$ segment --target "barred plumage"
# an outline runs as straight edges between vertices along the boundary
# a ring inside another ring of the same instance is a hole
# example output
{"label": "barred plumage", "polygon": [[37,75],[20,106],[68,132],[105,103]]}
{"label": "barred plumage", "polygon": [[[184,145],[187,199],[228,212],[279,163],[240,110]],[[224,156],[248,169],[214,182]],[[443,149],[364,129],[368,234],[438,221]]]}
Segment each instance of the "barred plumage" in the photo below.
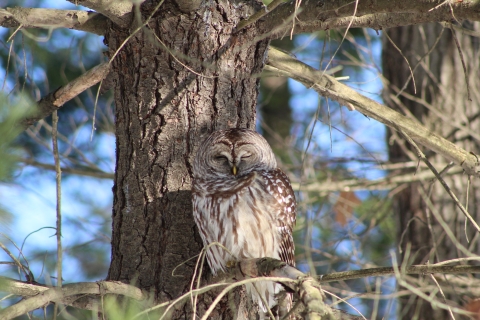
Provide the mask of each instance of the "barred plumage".
{"label": "barred plumage", "polygon": [[[280,259],[293,266],[295,265],[292,231],[296,217],[296,204],[295,197],[288,178],[277,166],[273,152],[264,138],[254,131],[243,129],[231,129],[213,132],[199,148],[193,167],[194,176],[192,190],[194,217],[205,246],[217,241],[228,249],[230,253],[218,246],[212,246],[207,253],[207,259],[212,272],[224,271],[228,261],[251,258],[268,257]],[[275,296],[282,289],[281,285],[268,281],[255,283],[255,288],[247,285],[247,290],[262,309],[271,308],[277,304]],[[268,307],[262,303],[262,297],[267,301]]]}

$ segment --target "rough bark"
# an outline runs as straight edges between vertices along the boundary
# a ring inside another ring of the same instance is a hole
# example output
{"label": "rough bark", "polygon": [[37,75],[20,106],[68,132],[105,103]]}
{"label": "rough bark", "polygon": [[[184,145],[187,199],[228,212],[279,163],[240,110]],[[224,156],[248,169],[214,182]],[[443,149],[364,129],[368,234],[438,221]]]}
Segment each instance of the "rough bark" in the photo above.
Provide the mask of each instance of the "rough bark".
{"label": "rough bark", "polygon": [[[383,97],[390,107],[401,111],[417,119],[434,132],[448,139],[466,150],[478,153],[480,140],[475,136],[478,131],[480,110],[478,102],[479,92],[476,82],[479,72],[479,39],[459,32],[455,33],[461,47],[469,81],[466,81],[461,59],[451,30],[436,24],[389,29],[387,34],[408,60],[412,69],[420,63],[414,71],[417,94],[415,94],[409,68],[397,49],[388,40],[384,39],[383,67],[385,76],[389,83]],[[479,235],[469,224],[464,232],[465,218],[459,211],[438,182],[432,185],[428,183],[415,182],[408,185],[394,196],[394,214],[398,221],[398,236],[399,246],[402,250],[402,261],[412,264],[434,263],[467,255],[460,250],[458,244],[465,246],[471,253],[476,254],[480,252],[478,240]],[[413,296],[401,300],[400,319],[446,319],[450,317],[447,310],[433,309],[429,303]],[[389,137],[390,147],[389,152],[391,161],[408,161],[408,153],[411,149],[403,139],[392,132]],[[480,221],[480,180],[472,179],[469,195],[468,209],[474,220]],[[460,174],[445,177],[446,181],[463,204],[465,204],[468,176]],[[437,170],[441,170],[448,164],[443,158],[424,150],[430,161],[440,164]],[[445,220],[454,235],[454,240],[450,239],[439,223],[439,215]],[[457,296],[446,296],[451,306],[461,306],[465,303]],[[478,31],[480,26],[476,23],[465,22],[462,27]],[[398,103],[393,97],[408,83]],[[428,207],[426,197],[433,203],[433,207]],[[467,88],[469,88],[472,101],[468,100]],[[426,277],[420,279],[426,283],[430,280]],[[407,246],[411,246],[411,251],[407,251]]]}
{"label": "rough bark", "polygon": [[[202,245],[192,217],[190,196],[191,178],[191,163],[198,146],[209,132],[227,127],[241,127],[254,128],[258,80],[255,76],[262,71],[268,41],[253,41],[258,31],[253,27],[232,36],[232,31],[238,22],[258,8],[258,3],[254,1],[237,4],[225,1],[210,1],[193,13],[180,13],[172,2],[165,1],[158,13],[143,30],[130,39],[111,63],[115,86],[116,122],[116,168],[114,190],[112,258],[108,279],[137,284],[142,289],[154,291],[158,301],[170,300],[188,291],[196,260],[188,260],[199,253]],[[105,37],[111,57],[130,32],[112,25]],[[156,4],[148,3],[141,6],[144,18],[149,16]],[[172,315],[176,319],[187,316],[188,306]],[[213,319],[228,315],[228,307],[217,312]],[[199,308],[209,307],[200,301]]]}

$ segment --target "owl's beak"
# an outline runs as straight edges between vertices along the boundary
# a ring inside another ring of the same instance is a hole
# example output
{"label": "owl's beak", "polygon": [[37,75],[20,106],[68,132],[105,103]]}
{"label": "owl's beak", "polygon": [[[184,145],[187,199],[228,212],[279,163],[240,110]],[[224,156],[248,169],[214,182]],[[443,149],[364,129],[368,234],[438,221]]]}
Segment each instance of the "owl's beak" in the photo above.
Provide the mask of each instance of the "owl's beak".
{"label": "owl's beak", "polygon": [[235,177],[237,174],[238,170],[236,165],[234,164],[232,167],[232,173]]}

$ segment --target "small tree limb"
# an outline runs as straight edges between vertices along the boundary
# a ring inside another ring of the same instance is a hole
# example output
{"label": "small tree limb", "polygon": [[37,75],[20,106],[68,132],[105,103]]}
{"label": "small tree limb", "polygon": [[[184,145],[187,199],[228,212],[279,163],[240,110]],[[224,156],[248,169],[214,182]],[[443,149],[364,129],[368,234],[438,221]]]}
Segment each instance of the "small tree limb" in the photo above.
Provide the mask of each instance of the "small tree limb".
{"label": "small tree limb", "polygon": [[[392,189],[401,184],[414,182],[415,181],[427,181],[435,178],[435,174],[429,170],[422,170],[416,173],[410,172],[402,174],[393,173],[379,179],[371,180],[358,178],[354,179],[347,179],[336,181],[329,181],[306,183],[301,183],[292,182],[292,189],[297,190],[307,191],[325,195],[331,192],[340,191],[374,190],[387,190]],[[448,175],[458,174],[462,172],[462,168],[456,167],[448,171]]]}
{"label": "small tree limb", "polygon": [[[335,1],[302,1],[299,12],[295,13],[295,6],[296,0],[291,0],[279,6],[279,7],[260,21],[260,25],[266,33],[271,32],[273,38],[280,37],[290,32],[292,27],[291,18],[296,13],[295,24],[293,34],[348,27],[355,28],[367,27],[379,30],[394,27],[431,22],[449,21],[453,19],[451,9],[457,19],[462,20],[480,21],[480,2],[474,1],[444,1],[445,5],[434,7],[438,4],[428,0],[395,0],[359,1],[359,2],[347,0]],[[352,16],[356,5],[356,15]]]}
{"label": "small tree limb", "polygon": [[[337,281],[342,281],[377,276],[395,276],[395,268],[391,267],[381,267],[379,268],[373,268],[340,272],[336,272],[319,276],[318,280],[322,283]],[[437,265],[419,265],[415,266],[411,266],[404,269],[400,267],[396,267],[406,274],[410,275],[427,274],[445,274],[480,273],[480,266],[462,265],[453,266]]]}
{"label": "small tree limb", "polygon": [[0,9],[0,26],[8,28],[46,28],[44,29],[66,28],[88,32],[100,35],[104,35],[107,25],[107,19],[102,15],[92,11],[72,10],[42,9],[44,8],[27,8],[16,7],[12,8]]}
{"label": "small tree limb", "polygon": [[[82,176],[94,177],[96,178],[114,180],[114,173],[107,172],[90,167],[86,165],[84,166],[76,164],[73,168],[69,167],[61,167],[62,173],[66,174],[70,174]],[[18,160],[25,165],[27,165],[43,169],[55,171],[55,166],[51,164],[39,162],[32,159],[25,158],[25,159]]]}
{"label": "small tree limb", "polygon": [[[97,12],[102,14],[107,17],[111,20],[116,24],[123,28],[129,27],[132,19],[132,6],[133,8],[132,0],[67,0],[76,5],[81,5],[87,7],[96,11]],[[138,4],[140,4],[144,1],[139,1]]]}
{"label": "small tree limb", "polygon": [[54,111],[59,109],[64,104],[87,89],[96,84],[105,78],[109,72],[110,66],[108,62],[105,62],[91,69],[58,90],[49,94],[38,102],[38,109],[33,115],[26,118],[20,122],[25,129],[39,120],[51,115]]}
{"label": "small tree limb", "polygon": [[[280,282],[297,293],[305,307],[305,317],[309,319],[327,319],[331,317],[338,319],[360,319],[359,317],[340,313],[336,310],[326,306],[323,302],[318,281],[322,283],[355,279],[377,276],[394,276],[399,269],[402,274],[408,275],[415,274],[441,274],[480,273],[480,266],[462,265],[449,266],[445,263],[463,262],[458,260],[447,261],[433,265],[427,265],[404,267],[394,267],[374,268],[331,273],[316,278],[310,277],[297,269],[288,265],[282,261],[271,258],[259,258],[239,261],[236,266],[225,273],[211,279],[211,283],[219,284],[214,286],[210,285],[194,290],[197,295],[216,288],[223,288],[237,281],[244,281],[249,278],[268,277]],[[0,311],[0,319],[11,319],[41,307],[53,301],[85,309],[93,310],[99,307],[99,296],[103,294],[113,294],[122,295],[140,301],[147,301],[149,297],[147,293],[133,286],[115,281],[103,281],[95,283],[79,283],[67,284],[60,289],[47,287],[39,284],[28,283],[7,278],[0,276],[0,291],[31,298],[29,298]],[[181,300],[190,299],[192,293],[186,293]],[[172,301],[162,304],[162,306],[169,305]]]}
{"label": "small tree limb", "polygon": [[148,294],[144,292],[140,289],[133,286],[116,281],[102,281],[94,283],[76,283],[64,285],[62,288],[50,288],[32,284],[28,284],[2,277],[0,277],[0,290],[25,296],[30,296],[30,298],[21,301],[0,311],[0,319],[9,320],[39,308],[51,302],[61,302],[66,304],[64,299],[75,295],[86,294],[96,295],[107,294],[113,294],[122,295],[140,301],[147,300]]}
{"label": "small tree limb", "polygon": [[270,46],[267,64],[268,70],[274,72],[276,71],[278,75],[288,76],[302,83],[309,88],[312,88],[324,97],[329,98],[338,102],[342,105],[347,105],[354,106],[359,112],[384,124],[394,130],[401,130],[410,136],[416,142],[444,156],[449,160],[462,167],[465,172],[469,175],[480,176],[480,172],[478,168],[480,165],[479,159],[476,155],[472,154],[450,142],[421,125],[416,121],[405,116],[379,103],[360,94],[353,89],[339,82],[332,77],[327,75],[320,71],[311,67],[283,52]]}

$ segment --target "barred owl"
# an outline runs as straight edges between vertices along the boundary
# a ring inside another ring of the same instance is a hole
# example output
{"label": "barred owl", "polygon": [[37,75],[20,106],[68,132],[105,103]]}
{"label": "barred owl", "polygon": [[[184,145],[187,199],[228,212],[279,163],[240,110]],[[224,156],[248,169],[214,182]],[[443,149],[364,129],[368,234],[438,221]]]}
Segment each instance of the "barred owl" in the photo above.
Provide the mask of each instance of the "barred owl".
{"label": "barred owl", "polygon": [[[282,260],[295,267],[292,231],[296,218],[296,203],[294,194],[288,178],[278,167],[271,148],[265,139],[256,132],[245,129],[230,129],[213,132],[200,146],[193,164],[193,176],[192,197],[194,218],[205,246],[216,241],[228,248],[228,252],[219,246],[211,246],[207,252],[207,260],[213,274],[225,270],[228,262],[238,260],[253,258],[270,257]],[[246,285],[246,291],[264,312],[277,304],[276,296],[282,289],[282,285],[269,281]]]}

